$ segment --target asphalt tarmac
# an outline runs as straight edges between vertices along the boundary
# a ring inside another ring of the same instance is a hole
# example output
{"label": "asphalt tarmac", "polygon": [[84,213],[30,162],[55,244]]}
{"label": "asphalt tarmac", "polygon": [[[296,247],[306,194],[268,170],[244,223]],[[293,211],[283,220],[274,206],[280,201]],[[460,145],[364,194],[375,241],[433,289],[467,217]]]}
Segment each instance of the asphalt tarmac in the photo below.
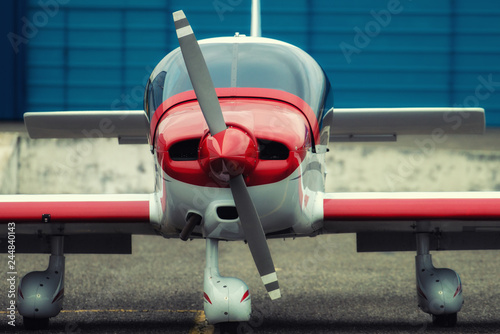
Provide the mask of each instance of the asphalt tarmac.
{"label": "asphalt tarmac", "polygon": [[[247,246],[241,242],[223,242],[220,246],[220,269],[222,275],[239,277],[249,285],[252,295],[253,315],[251,321],[239,329],[241,333],[500,333],[500,251],[433,252],[435,266],[452,268],[462,276],[465,304],[459,315],[457,327],[446,329],[433,327],[429,316],[418,310],[415,286],[414,253],[356,253],[354,235],[326,235],[317,237],[269,241],[282,292],[282,298],[271,302],[261,283]],[[183,241],[151,236],[134,236],[132,255],[66,255],[65,298],[63,312],[51,320],[50,330],[39,333],[213,333],[213,328],[204,323],[202,292],[205,257],[205,244],[203,240]],[[7,324],[7,255],[1,254],[0,268],[4,268],[4,279],[0,279],[0,333],[34,333],[23,330],[21,317],[17,315],[14,328]],[[30,271],[46,269],[49,255],[16,254],[18,279]],[[500,132],[496,131],[479,143],[465,140],[447,143],[446,149],[476,149],[498,151],[498,136]],[[483,187],[489,187],[492,181],[485,181]],[[413,141],[406,145],[412,147]]]}
{"label": "asphalt tarmac", "polygon": [[[251,290],[254,313],[250,322],[240,329],[242,333],[500,333],[500,278],[498,251],[454,252],[433,253],[436,267],[449,267],[458,271],[462,277],[465,301],[457,327],[450,329],[432,327],[430,317],[417,309],[414,272],[414,256],[413,252],[397,253],[356,253],[354,235],[330,235],[311,238],[288,240],[269,240],[270,246],[278,272],[283,297],[277,301],[270,301],[261,284],[247,247],[244,243],[220,243],[220,270],[224,276],[236,276],[246,281]],[[185,242],[150,236],[134,236],[132,255],[66,255],[66,270],[64,311],[51,321],[51,329],[42,333],[211,333],[213,328],[204,324],[202,294],[204,258],[204,241],[197,240]],[[32,270],[44,270],[48,260],[46,255],[27,255],[19,254],[17,258],[19,277]],[[18,314],[15,329],[8,325],[4,311],[0,325],[0,332],[34,333],[22,330],[22,321]],[[4,292],[1,301],[2,311],[6,309],[7,285],[3,279],[0,289]],[[1,256],[3,260],[7,266],[7,256]]]}

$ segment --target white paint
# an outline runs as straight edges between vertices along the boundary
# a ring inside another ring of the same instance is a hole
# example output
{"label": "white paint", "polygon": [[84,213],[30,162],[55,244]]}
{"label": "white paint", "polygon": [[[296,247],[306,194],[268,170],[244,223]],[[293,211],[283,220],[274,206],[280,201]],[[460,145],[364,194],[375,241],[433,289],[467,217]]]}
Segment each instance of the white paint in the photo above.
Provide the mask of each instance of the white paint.
{"label": "white paint", "polygon": [[150,194],[108,194],[104,195],[92,194],[68,194],[50,195],[45,195],[0,195],[0,202],[54,202],[120,202],[129,201],[133,202],[150,201]]}
{"label": "white paint", "polygon": [[183,27],[176,30],[177,35],[178,39],[188,36],[193,34],[193,31],[190,25]]}
{"label": "white paint", "polygon": [[261,277],[262,281],[263,281],[264,285],[266,285],[270,283],[274,282],[278,280],[276,272],[274,272],[269,274],[268,274]]}
{"label": "white paint", "polygon": [[328,193],[323,197],[326,199],[500,199],[500,192],[346,192],[342,193]]}
{"label": "white paint", "polygon": [[280,290],[278,289],[274,290],[269,292],[269,297],[270,295],[271,300],[279,299],[281,296]]}
{"label": "white paint", "polygon": [[183,10],[178,10],[180,11],[177,11],[173,13],[173,17],[174,21],[178,21],[182,19],[186,18],[185,13],[184,14]]}

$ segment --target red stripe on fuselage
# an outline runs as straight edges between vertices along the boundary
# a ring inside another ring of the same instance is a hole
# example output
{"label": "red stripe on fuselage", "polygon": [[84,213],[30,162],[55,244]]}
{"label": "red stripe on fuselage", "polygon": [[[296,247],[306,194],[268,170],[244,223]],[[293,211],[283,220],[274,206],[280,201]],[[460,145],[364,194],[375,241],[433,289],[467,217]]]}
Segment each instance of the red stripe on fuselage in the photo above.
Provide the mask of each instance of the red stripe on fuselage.
{"label": "red stripe on fuselage", "polygon": [[148,201],[116,201],[102,202],[82,201],[80,202],[72,201],[66,202],[6,202],[0,203],[0,222],[33,223],[42,223],[42,215],[47,214],[51,214],[50,223],[96,222],[97,223],[115,222],[120,223],[149,223],[150,219]]}
{"label": "red stripe on fuselage", "polygon": [[[307,119],[297,108],[285,102],[274,100],[247,98],[220,98],[221,107],[227,125],[237,127],[251,134],[251,136],[264,141],[276,141],[287,147],[289,151],[288,158],[263,160],[260,154],[255,169],[245,176],[247,185],[252,186],[273,183],[283,180],[296,170],[305,157],[311,146],[311,139]],[[158,160],[164,172],[172,178],[190,184],[209,187],[224,187],[228,185],[218,183],[210,177],[206,170],[202,169],[196,152],[191,152],[191,158],[186,160],[173,160],[169,152],[170,148],[177,143],[189,139],[200,140],[209,130],[196,100],[175,105],[161,121],[158,126],[155,144]]]}
{"label": "red stripe on fuselage", "polygon": [[[219,98],[255,98],[265,100],[276,100],[285,102],[297,108],[306,118],[312,131],[313,136],[315,143],[319,143],[320,130],[318,120],[316,114],[306,102],[300,98],[290,93],[276,89],[260,88],[230,87],[232,88],[216,88],[216,93]],[[187,91],[175,95],[164,101],[157,109],[151,119],[150,136],[152,143],[155,143],[157,128],[160,121],[168,112],[173,107],[188,101],[197,100],[194,91]]]}
{"label": "red stripe on fuselage", "polygon": [[486,220],[500,219],[500,198],[426,198],[410,199],[407,198],[403,199],[324,199],[324,220],[411,220],[434,219]]}

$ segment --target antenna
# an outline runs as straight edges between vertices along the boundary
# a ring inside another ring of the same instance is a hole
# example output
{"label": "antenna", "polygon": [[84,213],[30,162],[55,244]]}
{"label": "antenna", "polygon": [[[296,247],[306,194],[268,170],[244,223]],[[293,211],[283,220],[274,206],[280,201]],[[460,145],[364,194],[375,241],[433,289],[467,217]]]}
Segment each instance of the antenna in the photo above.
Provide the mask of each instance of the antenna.
{"label": "antenna", "polygon": [[261,37],[261,17],[260,0],[252,0],[251,15],[251,30],[250,35],[253,37]]}

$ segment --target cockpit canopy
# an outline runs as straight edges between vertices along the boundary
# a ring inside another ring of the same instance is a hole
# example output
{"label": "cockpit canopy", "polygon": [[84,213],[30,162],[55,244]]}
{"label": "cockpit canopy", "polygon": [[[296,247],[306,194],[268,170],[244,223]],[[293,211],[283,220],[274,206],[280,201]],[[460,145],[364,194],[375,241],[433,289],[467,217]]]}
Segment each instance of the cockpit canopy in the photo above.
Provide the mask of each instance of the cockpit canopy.
{"label": "cockpit canopy", "polygon": [[[324,108],[328,109],[332,107],[330,99],[330,85],[323,71],[313,58],[299,48],[283,42],[265,38],[257,38],[241,36],[214,38],[200,41],[200,46],[213,81],[215,88],[240,87],[263,88],[281,90],[292,94],[300,98],[307,103],[316,114],[319,122],[324,112]],[[150,118],[163,102],[177,94],[193,89],[179,47],[166,56],[155,68],[147,84],[145,95],[145,110]]]}

